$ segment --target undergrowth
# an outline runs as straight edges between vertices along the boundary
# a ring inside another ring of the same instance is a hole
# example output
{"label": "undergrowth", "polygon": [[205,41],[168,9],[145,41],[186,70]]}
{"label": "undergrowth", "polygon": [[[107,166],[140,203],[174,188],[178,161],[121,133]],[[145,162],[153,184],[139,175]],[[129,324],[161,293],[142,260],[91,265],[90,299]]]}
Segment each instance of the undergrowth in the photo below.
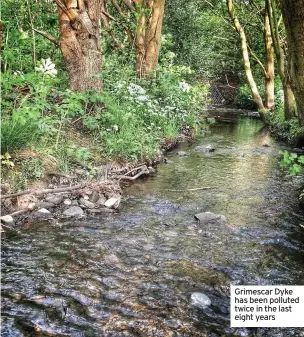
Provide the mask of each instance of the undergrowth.
{"label": "undergrowth", "polygon": [[[187,82],[190,70],[184,67],[163,65],[158,72],[156,79],[152,81],[139,80],[131,66],[116,55],[104,62],[103,79],[104,86],[103,93],[98,93],[93,90],[81,94],[61,89],[60,74],[54,71],[55,67],[50,60],[42,61],[36,72],[28,73],[3,74],[2,129],[1,155],[7,154],[10,158],[2,170],[17,170],[13,163],[16,163],[22,177],[18,176],[19,189],[29,181],[39,178],[44,170],[44,158],[52,157],[55,161],[57,170],[69,171],[75,163],[82,163],[89,167],[94,162],[107,162],[119,157],[132,163],[154,158],[160,154],[160,147],[165,139],[176,139],[181,128],[194,125],[202,106],[206,101],[208,86]],[[30,147],[42,160],[22,155]],[[48,69],[53,69],[50,74]]]}

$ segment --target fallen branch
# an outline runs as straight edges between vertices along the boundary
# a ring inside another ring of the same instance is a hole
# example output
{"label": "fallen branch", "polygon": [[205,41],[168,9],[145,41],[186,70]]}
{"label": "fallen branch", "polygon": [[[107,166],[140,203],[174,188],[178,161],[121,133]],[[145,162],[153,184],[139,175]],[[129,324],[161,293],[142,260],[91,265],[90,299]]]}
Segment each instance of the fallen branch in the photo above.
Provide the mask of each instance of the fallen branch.
{"label": "fallen branch", "polygon": [[61,177],[64,177],[70,179],[74,179],[78,178],[76,176],[72,176],[64,173],[58,172],[48,172],[45,174],[49,175],[53,175]]}
{"label": "fallen branch", "polygon": [[139,177],[145,174],[149,174],[151,172],[148,169],[146,170],[140,171],[139,173],[134,176],[130,177],[125,175],[123,176],[118,176],[119,180],[119,181],[123,179],[126,180],[135,180]]}
{"label": "fallen branch", "polygon": [[144,166],[140,166],[132,169],[126,173],[125,172],[125,176],[127,176],[131,173],[140,169],[143,171],[148,169],[147,168],[145,164]]}
{"label": "fallen branch", "polygon": [[69,191],[82,188],[86,186],[86,183],[85,183],[77,185],[63,188],[51,189],[46,189],[38,191],[36,190],[29,190],[17,193],[12,194],[4,195],[0,197],[0,201],[2,199],[10,198],[18,196],[27,194],[31,194],[35,195],[40,196],[44,194],[51,193],[57,193]]}
{"label": "fallen branch", "polygon": [[16,193],[5,195],[0,196],[0,200],[3,199],[15,197],[27,194],[29,194],[32,192],[29,190],[25,190],[27,191],[24,191]]}
{"label": "fallen branch", "polygon": [[182,190],[183,189],[169,189],[166,191],[181,192],[186,192],[191,191],[189,192],[193,191],[206,190],[216,189],[219,187],[203,187],[199,188],[195,188]]}

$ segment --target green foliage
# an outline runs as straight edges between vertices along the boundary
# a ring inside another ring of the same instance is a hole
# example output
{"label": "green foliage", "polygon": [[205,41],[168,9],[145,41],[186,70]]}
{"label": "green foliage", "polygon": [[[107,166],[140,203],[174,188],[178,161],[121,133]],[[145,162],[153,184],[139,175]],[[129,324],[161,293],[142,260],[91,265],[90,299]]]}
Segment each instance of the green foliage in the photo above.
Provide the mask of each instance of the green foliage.
{"label": "green foliage", "polygon": [[270,112],[270,128],[272,133],[277,137],[290,143],[292,143],[296,140],[298,136],[304,135],[304,127],[299,125],[299,121],[296,117],[290,120],[285,120],[284,113],[284,108],[283,103],[278,101],[276,107],[274,111]]}
{"label": "green foliage", "polygon": [[0,156],[1,160],[1,164],[4,165],[8,168],[13,168],[15,166],[13,161],[11,160],[12,158],[8,152],[4,153],[6,154]]}
{"label": "green foliage", "polygon": [[286,151],[281,151],[280,153],[283,157],[280,162],[280,165],[283,167],[288,167],[291,175],[293,176],[301,174],[303,171],[304,159],[304,155],[298,155],[294,153],[289,153],[289,152],[285,150]]}
{"label": "green foliage", "polygon": [[37,127],[36,123],[30,120],[24,125],[18,120],[13,119],[8,117],[3,119],[1,125],[1,154],[7,152],[11,153],[17,150],[24,148],[38,138],[36,131]]}
{"label": "green foliage", "polygon": [[40,159],[36,158],[29,158],[21,162],[21,173],[23,177],[26,181],[29,180],[29,181],[32,180],[37,179],[42,177],[44,170],[43,162]]}

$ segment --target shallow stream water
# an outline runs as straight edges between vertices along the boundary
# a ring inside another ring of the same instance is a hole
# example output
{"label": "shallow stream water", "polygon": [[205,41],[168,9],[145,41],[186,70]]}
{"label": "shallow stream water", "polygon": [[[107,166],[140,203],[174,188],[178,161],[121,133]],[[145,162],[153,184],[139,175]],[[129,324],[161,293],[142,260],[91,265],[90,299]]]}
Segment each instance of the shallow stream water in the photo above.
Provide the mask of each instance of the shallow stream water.
{"label": "shallow stream water", "polygon": [[[156,336],[269,336],[273,337],[304,336],[304,329],[250,329],[229,327],[229,283],[259,285],[304,284],[304,232],[302,227],[304,215],[297,206],[298,179],[289,177],[278,165],[279,150],[284,146],[271,138],[256,118],[227,116],[224,123],[218,122],[209,133],[203,134],[192,143],[184,143],[167,156],[173,163],[159,165],[155,177],[136,182],[125,189],[122,209],[116,214],[108,214],[75,220],[59,220],[28,223],[18,229],[4,232],[2,241],[2,336]],[[225,215],[228,225],[200,225],[194,218],[194,214],[207,211]],[[193,292],[204,292],[211,300],[211,306],[206,309],[199,309],[191,305],[190,297]],[[212,153],[205,154],[194,151],[196,145],[212,144],[217,149]],[[187,151],[187,156],[178,156],[178,150]],[[212,189],[201,190],[204,186]]]}

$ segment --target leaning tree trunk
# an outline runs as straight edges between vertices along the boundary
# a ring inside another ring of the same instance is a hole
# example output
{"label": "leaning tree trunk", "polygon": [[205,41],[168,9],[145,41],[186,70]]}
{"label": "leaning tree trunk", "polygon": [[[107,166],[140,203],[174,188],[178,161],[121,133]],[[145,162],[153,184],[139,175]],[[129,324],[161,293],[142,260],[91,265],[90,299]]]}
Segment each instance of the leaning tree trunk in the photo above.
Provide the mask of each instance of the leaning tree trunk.
{"label": "leaning tree trunk", "polygon": [[69,77],[69,88],[73,91],[77,91],[81,92],[91,88],[101,92],[102,84],[101,78],[96,76],[100,74],[102,69],[102,59],[100,39],[100,23],[99,23],[101,8],[101,0],[66,0],[64,5],[60,0],[56,0],[59,10],[59,24],[60,38],[59,43],[66,65]]}
{"label": "leaning tree trunk", "polygon": [[143,76],[149,78],[155,76],[158,65],[158,60],[161,41],[161,36],[164,13],[165,0],[137,0],[137,6],[140,4],[143,8],[151,10],[149,17],[147,17],[144,13],[139,16],[137,23],[136,39],[137,55],[137,61],[136,66],[137,74],[141,77]]}
{"label": "leaning tree trunk", "polygon": [[259,109],[260,116],[264,123],[268,125],[268,119],[263,101],[260,95],[252,73],[247,44],[247,40],[245,32],[239,21],[235,11],[233,0],[227,0],[227,6],[229,14],[233,22],[235,28],[239,35],[241,43],[242,52],[244,67],[245,72],[248,84],[251,90],[253,99],[257,105]]}
{"label": "leaning tree trunk", "polygon": [[270,26],[269,17],[267,13],[267,11],[265,11],[264,34],[265,45],[266,63],[265,70],[266,74],[265,79],[265,106],[266,108],[271,110],[273,109],[275,104],[274,99],[274,88],[275,90],[274,81],[275,76],[274,73],[274,59],[273,44]]}
{"label": "leaning tree trunk", "polygon": [[304,0],[280,0],[281,7],[286,30],[288,49],[288,65],[292,88],[295,98],[297,107],[297,111],[300,124],[304,126]]}

